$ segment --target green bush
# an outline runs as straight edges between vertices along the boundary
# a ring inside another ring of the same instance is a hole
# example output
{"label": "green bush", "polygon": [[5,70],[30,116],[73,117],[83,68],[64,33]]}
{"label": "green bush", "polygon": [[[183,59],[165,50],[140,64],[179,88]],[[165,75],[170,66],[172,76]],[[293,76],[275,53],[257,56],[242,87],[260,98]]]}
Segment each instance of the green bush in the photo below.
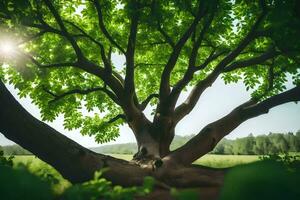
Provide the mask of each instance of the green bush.
{"label": "green bush", "polygon": [[4,154],[4,152],[0,150],[0,166],[2,165],[7,166],[11,166],[12,168],[13,164],[13,160],[14,156],[5,157]]}
{"label": "green bush", "polygon": [[10,200],[48,200],[53,199],[53,197],[49,183],[43,181],[38,177],[30,173],[24,168],[19,168],[15,169],[9,166],[0,165],[0,189],[1,199]]}
{"label": "green bush", "polygon": [[276,200],[280,200],[284,199],[293,200],[299,199],[300,195],[299,187],[300,183],[300,176],[299,167],[294,170],[289,170],[286,165],[282,162],[271,160],[266,160],[250,164],[236,167],[233,169],[226,175],[224,187],[221,194],[221,200],[264,200],[269,199]]}
{"label": "green bush", "polygon": [[62,196],[62,200],[97,200],[101,199],[110,200],[130,200],[134,199],[134,197],[138,196],[142,196],[150,193],[154,184],[154,179],[151,177],[146,177],[144,180],[144,185],[141,187],[136,187],[124,188],[120,186],[113,186],[110,182],[103,178],[101,178],[101,172],[96,172],[93,180],[80,184],[74,185],[65,191],[65,192]]}

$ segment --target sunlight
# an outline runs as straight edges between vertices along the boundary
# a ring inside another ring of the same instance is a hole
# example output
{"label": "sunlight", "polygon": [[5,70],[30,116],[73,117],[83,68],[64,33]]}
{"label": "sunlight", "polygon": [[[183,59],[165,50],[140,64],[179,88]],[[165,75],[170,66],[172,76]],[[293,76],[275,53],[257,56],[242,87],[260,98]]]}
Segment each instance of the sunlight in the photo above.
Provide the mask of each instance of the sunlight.
{"label": "sunlight", "polygon": [[15,52],[15,45],[12,41],[8,40],[3,40],[5,41],[0,41],[0,50],[1,56],[12,56]]}

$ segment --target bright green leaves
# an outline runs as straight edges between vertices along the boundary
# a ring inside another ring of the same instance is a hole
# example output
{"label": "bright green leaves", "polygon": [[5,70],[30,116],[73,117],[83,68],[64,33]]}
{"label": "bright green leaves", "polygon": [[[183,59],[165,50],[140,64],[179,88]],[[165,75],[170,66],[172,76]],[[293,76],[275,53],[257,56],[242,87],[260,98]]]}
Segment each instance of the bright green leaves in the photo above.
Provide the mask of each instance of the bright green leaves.
{"label": "bright green leaves", "polygon": [[[106,142],[118,137],[118,126],[124,122],[120,120],[108,124],[109,120],[122,112],[119,106],[114,103],[103,91],[81,92],[95,88],[109,88],[109,84],[105,85],[101,79],[69,64],[65,66],[44,68],[38,65],[46,65],[56,63],[74,63],[78,60],[70,40],[63,32],[51,12],[42,1],[28,0],[21,1],[13,0],[2,0],[0,4],[0,30],[11,37],[16,38],[17,42],[28,41],[18,47],[27,55],[19,54],[18,58],[5,61],[10,67],[6,65],[0,69],[0,78],[7,81],[20,90],[19,95],[23,97],[29,95],[33,101],[40,109],[43,120],[52,121],[59,116],[64,117],[64,125],[66,129],[81,129],[82,134],[95,135],[97,142]],[[103,46],[105,55],[114,54],[121,54],[122,49],[126,50],[132,16],[138,12],[139,17],[135,55],[135,86],[139,101],[146,99],[150,94],[158,93],[161,74],[169,59],[175,45],[191,24],[197,14],[198,6],[198,0],[173,0],[139,1],[139,5],[135,5],[132,0],[98,0],[102,15],[100,19],[104,23],[99,25],[97,10],[93,2],[81,0],[56,0],[51,1],[57,12],[61,17],[65,27],[87,59],[103,68],[103,59],[100,54],[99,42]],[[281,55],[256,64],[246,66],[220,75],[226,83],[232,83],[243,82],[247,90],[251,91],[253,97],[262,99],[284,91],[288,85],[300,85],[299,54],[300,47],[299,38],[300,20],[296,1],[267,0],[267,13],[263,21],[256,30],[262,35],[254,40],[231,62],[245,61],[257,57],[272,48]],[[193,45],[203,30],[205,24],[213,15],[213,20],[205,32],[195,62],[196,67],[206,62],[209,56],[223,52],[219,57],[208,63],[200,70],[195,73],[191,82],[187,85],[192,86],[205,79],[225,56],[237,47],[249,32],[262,11],[259,1],[242,1],[220,0],[216,6],[217,1],[201,1],[201,8],[205,13],[181,51],[171,76],[170,85],[174,86],[184,75],[188,67]],[[126,73],[123,66],[112,66],[123,78]],[[103,24],[108,33],[103,33]],[[156,98],[151,104],[157,103]],[[32,63],[33,58],[37,63]]]}
{"label": "bright green leaves", "polygon": [[[276,56],[263,62],[230,72],[223,75],[224,83],[237,82],[239,79],[243,81],[247,90],[252,90],[252,97],[263,99],[279,93],[297,84],[297,74],[299,74],[299,52],[300,48],[299,37],[300,18],[296,13],[297,8],[296,1],[266,1],[267,9],[266,16],[258,28],[257,32],[266,36],[255,39],[254,42],[250,43],[247,47],[236,59],[237,61],[250,59],[259,55],[271,48],[273,48],[282,54],[282,56]],[[251,27],[251,25],[255,19],[262,11],[261,6],[256,2],[237,1],[237,3],[233,8],[233,15],[236,19],[237,29],[235,40],[238,42],[244,37]],[[292,77],[293,81],[292,85],[288,80]],[[272,67],[272,72],[269,71],[270,67]]]}
{"label": "bright green leaves", "polygon": [[97,114],[96,114],[92,117],[86,117],[83,121],[81,132],[84,135],[88,135],[90,136],[95,135],[95,138],[96,142],[103,143],[113,140],[119,136],[119,126],[124,122],[121,120],[117,120],[117,121],[113,123],[109,123],[109,120],[113,117],[112,113],[105,117],[101,117]]}

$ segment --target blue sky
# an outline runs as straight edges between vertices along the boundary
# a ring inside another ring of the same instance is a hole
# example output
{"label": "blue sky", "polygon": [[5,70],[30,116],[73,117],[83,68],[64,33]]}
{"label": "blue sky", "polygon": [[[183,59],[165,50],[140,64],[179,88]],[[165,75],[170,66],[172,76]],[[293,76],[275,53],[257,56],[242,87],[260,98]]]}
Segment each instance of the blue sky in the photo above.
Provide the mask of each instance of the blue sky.
{"label": "blue sky", "polygon": [[[212,86],[206,90],[193,111],[179,123],[176,129],[176,134],[181,135],[188,135],[197,133],[207,124],[223,116],[235,107],[250,98],[250,93],[246,91],[242,83],[225,85],[221,79],[218,79]],[[300,129],[300,104],[292,103],[288,103],[271,109],[269,113],[249,120],[245,122],[226,137],[231,139],[246,136],[251,133],[254,135],[265,134],[271,132],[295,132]],[[85,136],[81,136],[78,130],[71,131],[63,130],[63,117],[58,117],[58,119],[53,122],[48,124],[62,133],[79,143],[87,147],[99,146],[92,137]],[[34,116],[40,119],[40,116],[38,108],[32,104],[29,98],[18,99],[17,92],[12,86],[7,86],[11,92],[26,109]],[[118,143],[135,142],[134,136],[128,126],[122,126],[120,130],[120,137],[115,141],[109,144]],[[13,144],[13,143],[0,134],[0,145],[4,145]],[[184,100],[190,90],[182,94],[179,100],[179,102]],[[150,116],[151,107],[146,108],[146,116]]]}

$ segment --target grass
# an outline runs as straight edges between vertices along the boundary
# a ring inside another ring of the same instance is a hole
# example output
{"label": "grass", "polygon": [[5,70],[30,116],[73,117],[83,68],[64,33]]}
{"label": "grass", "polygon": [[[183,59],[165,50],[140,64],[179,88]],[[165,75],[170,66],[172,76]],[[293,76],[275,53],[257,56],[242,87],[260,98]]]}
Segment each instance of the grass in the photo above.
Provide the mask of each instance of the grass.
{"label": "grass", "polygon": [[258,155],[206,155],[201,158],[195,161],[194,163],[197,164],[207,166],[209,167],[222,168],[232,167],[237,165],[246,164],[260,160]]}
{"label": "grass", "polygon": [[[254,162],[259,160],[259,156],[257,155],[216,155],[208,154],[199,159],[194,162],[194,164],[204,165],[205,166],[217,168],[224,168]],[[48,165],[34,156],[15,156],[14,162],[17,164],[23,163],[24,164],[34,171],[34,169],[41,165],[46,167]],[[110,156],[126,160],[130,160],[132,159],[132,155],[128,154],[110,154]]]}
{"label": "grass", "polygon": [[61,194],[64,190],[70,186],[71,186],[71,183],[65,179],[51,166],[41,160],[35,156],[31,155],[27,155],[25,156],[14,156],[13,163],[14,161],[14,167],[21,167],[26,166],[27,169],[32,173],[51,183],[52,187],[52,188],[56,194]]}
{"label": "grass", "polygon": [[[245,164],[257,161],[259,160],[259,156],[257,155],[216,155],[208,154],[197,160],[193,163],[197,164],[210,167],[219,168],[225,168],[243,164]],[[110,156],[126,160],[128,160],[132,159],[132,155],[126,154],[110,154]]]}
{"label": "grass", "polygon": [[[46,163],[34,156],[15,156],[14,160],[14,167],[21,167],[25,165],[32,173],[45,179],[49,182],[53,182],[52,187],[56,194],[60,194],[67,188],[71,185],[68,181],[61,176],[55,169]],[[193,163],[214,168],[223,168],[232,167],[238,165],[251,163],[259,160],[259,155],[217,155],[207,154]],[[110,154],[110,156],[126,160],[131,160],[133,155],[128,154]],[[295,153],[298,155],[300,153]]]}
{"label": "grass", "polygon": [[[297,194],[297,187],[294,186],[298,184],[299,176],[295,172],[295,175],[288,172],[286,166],[283,168],[278,168],[278,163],[263,165],[261,164],[267,162],[257,162],[257,163],[235,168],[231,170],[228,177],[230,178],[228,182],[226,191],[230,191],[223,194],[223,199],[243,199],[245,191],[246,193],[246,197],[250,196],[252,197],[247,199],[255,199],[253,195],[253,191],[261,191],[263,187],[263,193],[273,194],[274,190],[278,192],[271,199],[284,199],[282,197],[289,193],[291,197]],[[88,199],[82,196],[88,194],[89,191],[96,194],[94,190],[90,189],[96,188],[97,192],[103,186],[99,187],[98,182],[89,182],[91,188],[89,189],[86,184],[80,185],[73,185],[66,180],[51,166],[34,156],[16,156],[13,160],[15,168],[21,167],[25,167],[32,173],[36,175],[40,178],[46,180],[48,187],[50,183],[51,195],[55,197],[54,199],[61,199],[61,197],[66,197],[71,194],[70,199]],[[217,168],[225,168],[248,163],[254,162],[259,160],[259,156],[255,155],[215,155],[209,154],[194,162],[197,164]],[[111,156],[127,160],[131,159],[133,155],[117,154],[111,154]],[[17,194],[22,194],[23,188],[22,182],[26,176],[21,178],[15,177],[20,183],[17,187],[22,192],[17,192]],[[46,181],[42,182],[38,182],[36,186],[32,185],[33,191],[31,191],[34,195],[36,188]],[[231,198],[230,194],[237,194],[238,198]],[[7,180],[2,182],[6,184],[11,180],[10,176]],[[286,184],[289,184],[288,187],[293,187],[293,190],[287,189]],[[14,179],[10,182],[15,186],[16,181]],[[250,183],[255,181],[259,184],[248,184],[250,179]],[[237,185],[239,189],[232,188],[232,185]],[[184,198],[179,199],[192,199],[187,196]],[[190,196],[194,193],[185,193]],[[27,181],[28,185],[33,182]],[[297,153],[293,155],[300,155],[300,153]],[[267,185],[268,189],[265,189],[265,185]],[[120,188],[115,190],[116,191],[120,191]],[[288,198],[292,200],[297,198]],[[42,194],[42,190],[38,189]],[[0,196],[4,196],[2,192]],[[262,200],[266,198],[258,198]],[[267,184],[264,183],[268,180]],[[3,191],[9,191],[7,189]],[[113,193],[110,190],[109,193]]]}

